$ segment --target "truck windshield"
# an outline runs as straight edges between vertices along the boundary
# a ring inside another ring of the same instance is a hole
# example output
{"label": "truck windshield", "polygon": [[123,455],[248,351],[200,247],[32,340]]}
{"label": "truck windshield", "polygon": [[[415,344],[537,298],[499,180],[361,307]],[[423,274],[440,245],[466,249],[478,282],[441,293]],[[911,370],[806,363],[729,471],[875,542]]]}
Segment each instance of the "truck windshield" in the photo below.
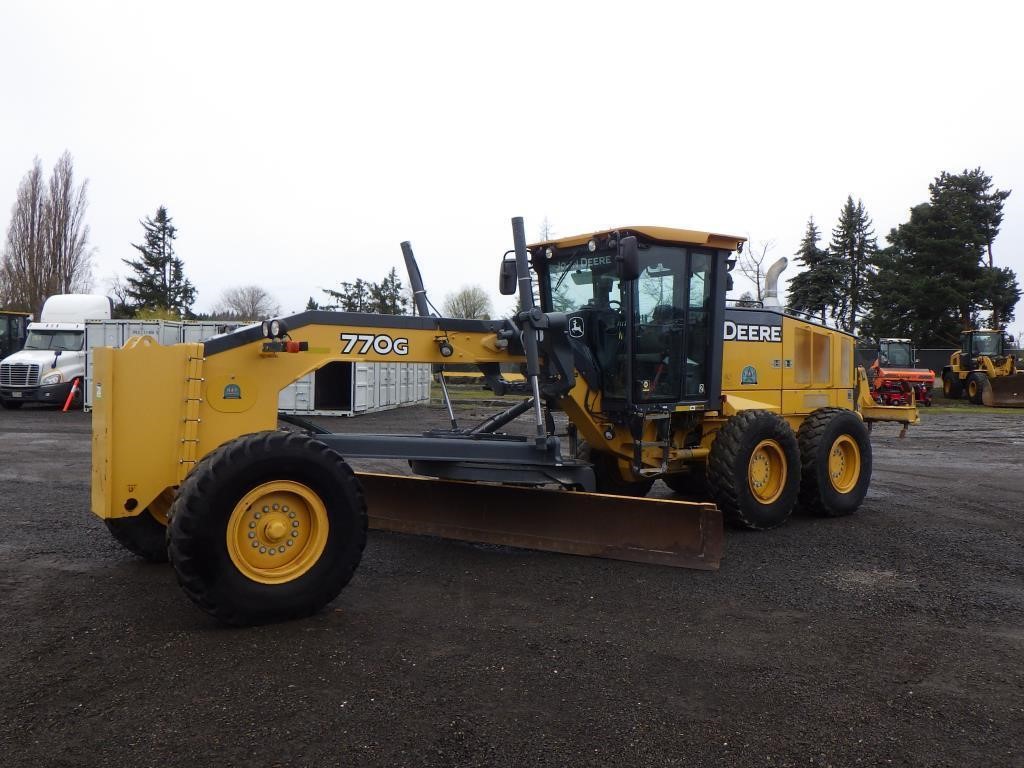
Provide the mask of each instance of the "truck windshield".
{"label": "truck windshield", "polygon": [[68,330],[30,330],[24,348],[28,350],[46,350],[81,351],[84,343],[84,332]]}

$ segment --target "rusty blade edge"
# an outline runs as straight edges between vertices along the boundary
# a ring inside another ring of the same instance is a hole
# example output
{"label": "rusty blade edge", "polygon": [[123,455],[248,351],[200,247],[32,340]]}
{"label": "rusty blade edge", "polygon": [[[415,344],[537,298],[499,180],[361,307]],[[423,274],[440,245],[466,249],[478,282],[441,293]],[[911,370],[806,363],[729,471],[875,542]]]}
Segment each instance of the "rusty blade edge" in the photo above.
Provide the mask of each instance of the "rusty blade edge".
{"label": "rusty blade edge", "polygon": [[372,473],[358,473],[367,498],[370,528],[381,530],[571,554],[704,570],[717,570],[722,555],[723,535],[721,514],[713,504],[668,500],[640,499],[545,489],[535,489]]}

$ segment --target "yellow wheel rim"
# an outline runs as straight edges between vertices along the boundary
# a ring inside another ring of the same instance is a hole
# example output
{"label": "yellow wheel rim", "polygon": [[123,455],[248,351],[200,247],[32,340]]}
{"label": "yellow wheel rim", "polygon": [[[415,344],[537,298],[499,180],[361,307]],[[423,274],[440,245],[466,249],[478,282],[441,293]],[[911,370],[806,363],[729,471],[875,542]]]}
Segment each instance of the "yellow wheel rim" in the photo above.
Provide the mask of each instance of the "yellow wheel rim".
{"label": "yellow wheel rim", "polygon": [[279,584],[294,580],[306,573],[322,556],[327,541],[329,526],[326,508],[319,496],[306,486],[292,481],[274,481],[257,486],[237,503],[229,519],[226,533],[228,553],[237,569],[250,580],[265,584]]}
{"label": "yellow wheel rim", "polygon": [[833,443],[829,453],[828,466],[830,481],[834,489],[839,493],[844,494],[850,492],[856,485],[859,479],[861,471],[861,460],[859,447],[852,437],[844,434],[838,437]]}
{"label": "yellow wheel rim", "polygon": [[157,522],[166,527],[169,523],[168,513],[175,497],[174,490],[170,489],[165,489],[147,508],[148,512]]}
{"label": "yellow wheel rim", "polygon": [[748,466],[748,484],[753,495],[758,502],[766,505],[775,502],[781,495],[786,484],[787,470],[785,454],[781,446],[777,441],[770,439],[761,441],[755,448],[751,456]]}

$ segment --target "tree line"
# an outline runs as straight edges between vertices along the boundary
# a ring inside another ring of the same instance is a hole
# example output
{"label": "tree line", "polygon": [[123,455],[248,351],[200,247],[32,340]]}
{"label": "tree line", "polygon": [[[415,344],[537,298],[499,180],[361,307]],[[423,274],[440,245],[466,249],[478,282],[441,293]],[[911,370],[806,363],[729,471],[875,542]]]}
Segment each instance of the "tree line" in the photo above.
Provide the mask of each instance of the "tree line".
{"label": "tree line", "polygon": [[812,216],[809,220],[795,259],[805,269],[794,277],[789,286],[789,307],[824,320],[831,318],[842,329],[868,338],[903,337],[912,339],[918,347],[957,346],[960,330],[983,326],[1002,329],[1011,321],[1022,292],[1012,269],[995,265],[992,247],[1003,219],[1003,204],[1012,192],[993,188],[993,179],[978,168],[956,174],[943,172],[929,185],[929,199],[911,208],[909,220],[892,229],[887,236],[888,246],[880,248],[863,201],[848,197],[826,248],[818,247],[822,236]]}

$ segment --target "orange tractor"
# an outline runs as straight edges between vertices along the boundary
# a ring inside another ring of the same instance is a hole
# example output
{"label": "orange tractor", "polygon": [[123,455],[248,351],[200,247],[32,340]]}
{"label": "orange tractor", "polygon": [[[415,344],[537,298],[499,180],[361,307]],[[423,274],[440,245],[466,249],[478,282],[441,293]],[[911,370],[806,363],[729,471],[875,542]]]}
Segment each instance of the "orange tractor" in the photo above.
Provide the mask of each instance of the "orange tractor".
{"label": "orange tractor", "polygon": [[932,370],[915,368],[917,361],[910,339],[880,339],[876,357],[867,371],[871,389],[871,395],[876,402],[886,406],[911,404],[911,394],[916,403],[926,406],[932,406],[931,393],[935,379],[935,374]]}

